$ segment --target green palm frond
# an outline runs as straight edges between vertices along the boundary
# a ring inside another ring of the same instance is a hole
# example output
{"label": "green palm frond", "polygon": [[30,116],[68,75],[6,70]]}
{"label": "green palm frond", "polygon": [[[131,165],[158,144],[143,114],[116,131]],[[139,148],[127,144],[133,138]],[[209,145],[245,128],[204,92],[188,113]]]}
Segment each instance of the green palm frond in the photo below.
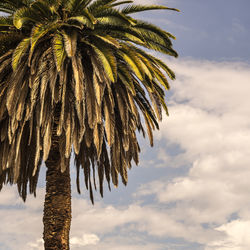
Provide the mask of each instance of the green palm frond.
{"label": "green palm frond", "polygon": [[175,78],[175,73],[161,60],[160,59],[153,56],[148,53],[147,53],[141,49],[136,47],[137,48],[133,48],[142,55],[148,60],[152,63],[157,65],[164,70],[165,74],[166,72],[167,74],[170,78],[170,79],[174,80]]}
{"label": "green palm frond", "polygon": [[32,2],[31,7],[32,11],[41,17],[42,17],[46,20],[54,20],[54,14],[52,10],[50,4],[49,6],[48,1],[44,0],[37,0]]}
{"label": "green palm frond", "polygon": [[55,62],[57,67],[57,71],[60,72],[64,61],[66,56],[66,54],[64,45],[63,36],[59,33],[54,36],[52,44],[53,48],[54,55],[55,59]]}
{"label": "green palm frond", "polygon": [[111,82],[115,82],[116,72],[116,61],[114,56],[112,52],[108,48],[104,48],[99,45],[101,44],[97,42],[94,43],[90,44],[93,48],[97,55],[99,59],[102,63],[103,67],[104,68],[107,75]]}
{"label": "green palm frond", "polygon": [[12,63],[13,70],[16,70],[19,64],[22,57],[25,56],[25,55],[27,51],[30,46],[31,40],[30,38],[27,38],[23,39],[23,41],[19,43],[19,44],[16,48],[13,54]]}
{"label": "green palm frond", "polygon": [[19,9],[14,13],[13,22],[13,23],[17,29],[21,29],[24,23],[30,21],[34,23],[36,22],[36,18],[30,8],[26,7],[24,7]]}
{"label": "green palm frond", "polygon": [[95,13],[95,17],[97,17],[99,21],[100,20],[106,18],[115,18],[117,20],[123,21],[122,23],[123,25],[130,24],[134,25],[135,23],[132,18],[125,15],[119,11],[115,9],[111,8],[105,8],[107,9],[102,9],[98,12]]}
{"label": "green palm frond", "polygon": [[93,1],[91,0],[68,0],[66,1],[64,0],[64,7],[69,15],[70,16],[76,16],[81,15],[83,11],[88,11],[88,7],[87,6]]}
{"label": "green palm frond", "polygon": [[94,29],[94,24],[98,21],[96,21],[95,17],[90,14],[87,9],[83,11],[82,10],[81,16],[74,16],[69,18],[68,20],[71,21],[76,21],[83,25],[83,29],[85,26],[89,28]]}
{"label": "green palm frond", "polygon": [[123,1],[116,3],[111,4],[110,7],[114,7],[125,4],[133,3],[133,0],[129,0],[131,1]]}
{"label": "green palm frond", "polygon": [[173,8],[169,8],[165,6],[155,5],[148,5],[150,6],[142,5],[130,5],[126,7],[121,10],[121,12],[125,14],[129,14],[139,12],[151,10],[169,10],[180,11],[177,9]]}
{"label": "green palm frond", "polygon": [[168,46],[166,46],[154,41],[147,41],[147,47],[150,49],[166,54],[171,56],[178,57],[178,55],[176,51],[170,47]]}
{"label": "green palm frond", "polygon": [[111,36],[107,35],[103,36],[99,35],[95,35],[95,37],[97,37],[107,43],[117,48],[120,48],[121,46],[118,41]]}
{"label": "green palm frond", "polygon": [[123,50],[121,51],[119,51],[119,53],[130,67],[131,69],[138,78],[139,78],[142,82],[144,78],[143,73],[144,75],[139,58],[135,55],[133,53],[130,49],[130,48],[126,46],[123,43]]}
{"label": "green palm frond", "polygon": [[61,24],[57,22],[53,22],[46,25],[43,24],[39,24],[34,27],[31,32],[31,46],[29,54],[29,64],[36,46],[40,39],[46,35],[50,32],[57,29],[57,28],[61,26]]}
{"label": "green palm frond", "polygon": [[97,18],[97,22],[102,24],[115,25],[123,25],[129,21],[127,20],[125,20],[119,17],[111,16],[107,17],[101,17]]}
{"label": "green palm frond", "polygon": [[131,27],[127,26],[121,26],[114,24],[97,24],[94,31],[95,33],[102,34],[104,33],[109,35],[120,40],[130,41],[140,45],[143,45],[145,41],[144,42],[144,37],[138,32]]}
{"label": "green palm frond", "polygon": [[101,7],[108,6],[106,5],[111,5],[113,3],[117,1],[118,0],[98,0],[94,1],[92,4],[91,3],[88,7],[91,12],[95,12],[95,10]]}

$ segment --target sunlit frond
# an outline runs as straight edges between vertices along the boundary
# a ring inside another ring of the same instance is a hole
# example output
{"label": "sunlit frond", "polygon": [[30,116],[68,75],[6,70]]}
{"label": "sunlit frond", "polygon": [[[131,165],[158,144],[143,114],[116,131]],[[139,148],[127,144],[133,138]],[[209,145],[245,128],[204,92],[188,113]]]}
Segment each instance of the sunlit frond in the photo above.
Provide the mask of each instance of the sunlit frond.
{"label": "sunlit frond", "polygon": [[121,12],[125,14],[129,14],[139,12],[151,10],[169,10],[180,11],[177,9],[173,8],[169,8],[165,6],[155,5],[148,5],[150,6],[144,5],[130,5],[121,10]]}
{"label": "sunlit frond", "polygon": [[61,68],[65,59],[66,55],[64,46],[63,37],[62,35],[58,33],[57,35],[56,33],[53,39],[53,44],[52,42],[53,49],[55,60],[55,61],[57,68],[58,72],[62,71],[61,70]]}
{"label": "sunlit frond", "polygon": [[30,21],[34,23],[36,22],[36,18],[34,17],[34,13],[32,12],[30,8],[26,7],[22,7],[24,8],[16,9],[18,10],[14,13],[13,22],[13,23],[17,29],[21,29],[24,23]]}
{"label": "sunlit frond", "polygon": [[21,59],[26,53],[30,45],[31,41],[31,39],[30,38],[27,38],[23,39],[23,41],[19,43],[19,44],[16,48],[13,54],[12,62],[12,66],[14,70],[16,70],[19,64]]}

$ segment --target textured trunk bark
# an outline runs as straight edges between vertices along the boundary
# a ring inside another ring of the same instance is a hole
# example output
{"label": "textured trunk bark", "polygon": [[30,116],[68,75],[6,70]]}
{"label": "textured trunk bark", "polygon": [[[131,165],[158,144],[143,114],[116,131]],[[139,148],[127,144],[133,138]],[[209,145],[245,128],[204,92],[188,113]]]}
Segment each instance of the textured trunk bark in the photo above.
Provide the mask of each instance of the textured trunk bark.
{"label": "textured trunk bark", "polygon": [[71,196],[70,173],[69,165],[65,172],[61,173],[60,169],[58,169],[58,160],[57,163],[55,158],[61,156],[60,155],[54,158],[52,154],[51,156],[52,160],[48,159],[46,163],[47,167],[46,180],[46,193],[44,207],[44,217],[43,215],[44,230],[43,237],[45,250],[69,250],[69,235],[71,220]]}
{"label": "textured trunk bark", "polygon": [[58,120],[59,115],[56,115],[54,126],[52,133],[52,143],[50,151],[49,156],[46,162],[47,169],[46,178],[46,191],[44,207],[44,213],[43,217],[44,231],[43,233],[44,245],[45,250],[69,250],[69,235],[71,220],[71,193],[70,172],[69,161],[68,159],[66,171],[63,173],[61,173],[61,157],[59,149],[59,139],[56,135],[56,127]]}

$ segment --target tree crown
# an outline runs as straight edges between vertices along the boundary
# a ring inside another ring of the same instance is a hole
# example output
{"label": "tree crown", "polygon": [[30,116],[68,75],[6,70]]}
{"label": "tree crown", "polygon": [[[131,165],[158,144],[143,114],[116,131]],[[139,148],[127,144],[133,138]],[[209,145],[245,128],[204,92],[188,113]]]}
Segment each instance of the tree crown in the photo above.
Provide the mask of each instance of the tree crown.
{"label": "tree crown", "polygon": [[[101,196],[103,193],[103,185],[104,175],[109,185],[111,178],[114,185],[118,186],[118,174],[122,177],[123,184],[127,184],[127,168],[131,168],[131,160],[138,164],[138,154],[140,150],[135,131],[140,130],[145,136],[144,125],[147,130],[151,145],[153,145],[153,129],[158,128],[158,121],[162,119],[162,108],[167,112],[164,96],[164,89],[169,90],[167,75],[171,79],[175,78],[173,71],[162,61],[147,51],[151,49],[177,58],[177,53],[172,47],[173,35],[150,23],[133,18],[131,14],[143,11],[161,9],[178,10],[158,5],[134,5],[133,1],[97,0],[1,0],[0,11],[6,14],[0,17],[0,158],[0,189],[4,183],[17,184],[20,195],[25,199],[27,192],[27,184],[29,183],[31,193],[35,193],[40,164],[49,158],[51,146],[55,140],[60,144],[61,171],[65,171],[66,161],[70,156],[73,144],[77,174],[77,186],[80,193],[79,174],[81,167],[84,172],[86,186],[89,190],[93,202],[93,197],[90,173],[92,172],[95,186],[95,169],[97,169]],[[144,116],[144,124],[140,119]]]}

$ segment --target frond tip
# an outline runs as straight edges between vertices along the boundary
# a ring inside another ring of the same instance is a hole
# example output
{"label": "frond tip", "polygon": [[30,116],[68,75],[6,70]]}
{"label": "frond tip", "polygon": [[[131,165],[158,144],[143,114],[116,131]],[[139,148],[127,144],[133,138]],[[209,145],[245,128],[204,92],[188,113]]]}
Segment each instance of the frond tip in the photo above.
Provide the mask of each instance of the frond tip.
{"label": "frond tip", "polygon": [[122,8],[122,13],[126,14],[130,14],[133,13],[146,11],[151,10],[171,10],[179,12],[180,10],[173,8],[169,8],[165,6],[155,5],[147,5],[149,6],[143,5],[130,5],[128,6],[123,9]]}

